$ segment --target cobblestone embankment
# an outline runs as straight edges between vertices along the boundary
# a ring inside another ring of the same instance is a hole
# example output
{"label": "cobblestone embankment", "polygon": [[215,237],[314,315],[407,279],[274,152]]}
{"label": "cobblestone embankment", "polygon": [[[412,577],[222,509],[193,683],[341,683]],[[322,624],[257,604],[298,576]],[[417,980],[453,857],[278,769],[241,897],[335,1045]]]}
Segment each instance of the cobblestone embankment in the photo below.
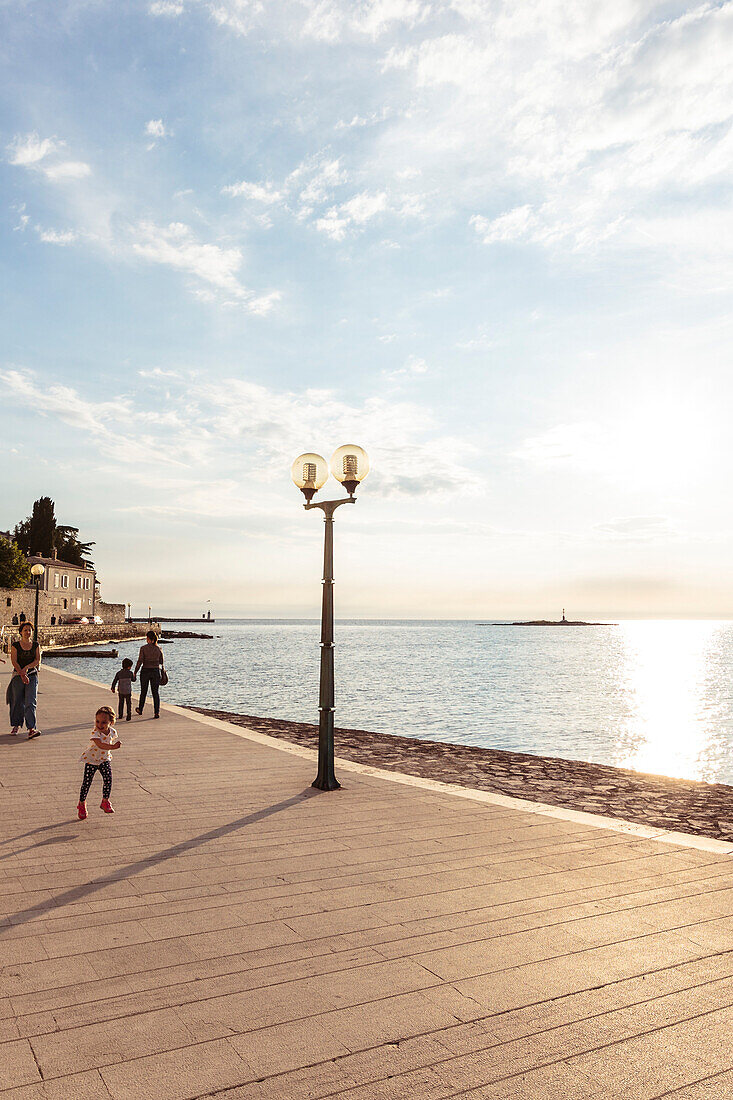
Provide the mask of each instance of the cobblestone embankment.
{"label": "cobblestone embankment", "polygon": [[[640,823],[648,826],[733,841],[733,786],[675,779],[579,761],[452,744],[340,728],[336,730],[336,756],[365,764],[477,789]],[[317,727],[306,724],[237,714],[192,706],[189,709],[310,748],[317,748]]]}

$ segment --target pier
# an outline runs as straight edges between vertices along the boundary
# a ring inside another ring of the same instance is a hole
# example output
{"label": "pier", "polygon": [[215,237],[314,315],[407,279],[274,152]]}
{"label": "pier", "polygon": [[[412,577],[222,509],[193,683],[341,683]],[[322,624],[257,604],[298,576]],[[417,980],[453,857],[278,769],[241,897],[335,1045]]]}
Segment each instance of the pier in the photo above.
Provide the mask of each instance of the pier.
{"label": "pier", "polygon": [[[648,829],[337,760],[341,791],[314,791],[314,753],[307,749],[172,706],[117,726],[123,746],[114,756],[113,817],[101,813],[99,777],[92,788],[87,821],[75,818],[83,751],[96,707],[111,700],[108,687],[43,667],[40,681],[38,740],[0,736],[0,1100],[186,1100],[214,1096],[234,1100],[286,1100],[336,1096],[356,1100],[471,1098],[485,1100],[696,1100],[733,1095],[733,1054],[727,1041],[733,1017],[733,844]],[[2,694],[9,674],[0,665]]]}

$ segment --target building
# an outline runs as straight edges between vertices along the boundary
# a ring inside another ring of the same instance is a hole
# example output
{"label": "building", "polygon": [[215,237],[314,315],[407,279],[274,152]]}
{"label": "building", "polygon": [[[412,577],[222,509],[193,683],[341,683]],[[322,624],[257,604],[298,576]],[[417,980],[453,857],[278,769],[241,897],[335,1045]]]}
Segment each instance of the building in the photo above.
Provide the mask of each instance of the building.
{"label": "building", "polygon": [[51,615],[56,614],[57,619],[66,620],[71,617],[87,617],[92,619],[96,613],[96,605],[98,597],[98,584],[95,570],[91,565],[79,566],[61,561],[55,556],[51,558],[33,555],[28,557],[29,566],[41,564],[45,570],[41,583],[41,590],[46,596],[46,603]]}
{"label": "building", "polygon": [[[61,626],[82,618],[92,621],[98,615],[107,624],[125,622],[125,604],[111,604],[101,601],[99,586],[95,569],[91,565],[79,566],[51,557],[33,555],[28,557],[29,566],[41,564],[44,568],[39,591],[38,626],[49,627]],[[27,587],[18,589],[0,589],[0,628],[17,626],[24,621],[33,621],[35,610],[35,585],[32,581]]]}

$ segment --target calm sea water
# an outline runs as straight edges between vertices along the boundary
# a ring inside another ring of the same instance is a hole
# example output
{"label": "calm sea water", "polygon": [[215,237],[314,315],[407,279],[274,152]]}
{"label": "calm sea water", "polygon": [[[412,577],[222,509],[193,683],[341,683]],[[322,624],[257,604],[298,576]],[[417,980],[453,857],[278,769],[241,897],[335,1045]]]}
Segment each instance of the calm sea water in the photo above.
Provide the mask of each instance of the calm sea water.
{"label": "calm sea water", "polygon": [[[336,639],[336,725],[408,736],[586,760],[675,776],[733,783],[733,622],[650,621],[584,628],[535,628],[466,622],[366,621],[339,621]],[[300,721],[317,722],[319,623],[300,620],[221,620],[209,627],[213,640],[178,640],[164,649],[171,680],[163,695],[167,701]],[[75,658],[56,661],[57,667],[109,683],[119,662]],[[136,656],[139,643],[119,643],[120,656]],[[182,623],[180,629],[200,628]]]}

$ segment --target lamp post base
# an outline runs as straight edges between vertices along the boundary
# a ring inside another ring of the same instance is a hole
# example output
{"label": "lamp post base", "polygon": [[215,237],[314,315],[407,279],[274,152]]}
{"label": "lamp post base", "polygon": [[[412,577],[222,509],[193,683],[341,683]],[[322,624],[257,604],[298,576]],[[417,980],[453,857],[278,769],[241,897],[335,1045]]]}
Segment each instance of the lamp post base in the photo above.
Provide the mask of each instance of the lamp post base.
{"label": "lamp post base", "polygon": [[335,777],[334,764],[334,714],[333,709],[320,709],[319,728],[319,745],[318,768],[317,776],[311,786],[317,789],[327,791],[333,791],[342,787]]}

